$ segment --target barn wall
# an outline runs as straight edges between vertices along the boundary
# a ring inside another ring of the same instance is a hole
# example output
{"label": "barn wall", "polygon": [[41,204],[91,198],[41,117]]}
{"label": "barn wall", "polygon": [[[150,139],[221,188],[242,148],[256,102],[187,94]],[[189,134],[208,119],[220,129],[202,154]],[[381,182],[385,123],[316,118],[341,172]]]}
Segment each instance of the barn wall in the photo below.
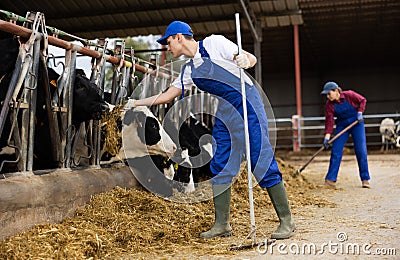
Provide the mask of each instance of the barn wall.
{"label": "barn wall", "polygon": [[[325,71],[322,73],[302,72],[301,82],[302,88],[303,116],[324,116],[324,106],[327,99],[319,94],[325,82],[331,80],[335,81],[345,90],[353,90],[363,95],[367,98],[367,105],[365,114],[389,113],[400,113],[400,96],[399,92],[400,82],[400,68],[377,68],[375,69],[362,69],[346,70],[334,69]],[[286,73],[277,73],[269,74],[264,70],[263,81],[263,85],[273,109],[276,118],[289,117],[296,113],[296,104],[295,79],[294,72]]]}
{"label": "barn wall", "polygon": [[115,167],[106,169],[92,168],[77,170],[72,170],[60,169],[53,172],[41,175],[34,175],[31,173],[16,173],[18,176],[8,178],[0,180],[0,241],[32,227],[37,224],[52,223],[59,223],[67,217],[74,215],[76,209],[85,205],[90,199],[92,195],[108,191],[117,186],[125,188],[129,188],[138,187],[138,183],[134,177],[129,167],[125,166],[119,168]]}

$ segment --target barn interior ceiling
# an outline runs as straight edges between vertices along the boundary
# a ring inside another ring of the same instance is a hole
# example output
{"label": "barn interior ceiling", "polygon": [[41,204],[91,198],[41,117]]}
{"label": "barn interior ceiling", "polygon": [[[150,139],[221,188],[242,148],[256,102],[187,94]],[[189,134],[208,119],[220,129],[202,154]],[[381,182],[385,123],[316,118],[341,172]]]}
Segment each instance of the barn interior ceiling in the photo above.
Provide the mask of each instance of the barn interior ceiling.
{"label": "barn interior ceiling", "polygon": [[259,24],[262,29],[262,42],[261,47],[264,73],[283,73],[294,70],[293,25],[298,24],[299,28],[301,63],[302,71],[320,71],[324,69],[346,68],[359,69],[371,67],[399,67],[400,53],[400,0],[268,0],[264,1],[246,0],[134,0],[89,0],[85,1],[79,0],[60,1],[50,0],[27,0],[21,1],[1,0],[0,9],[10,11],[22,16],[28,11],[39,11],[45,14],[46,24],[83,38],[92,39],[107,37],[120,37],[162,34],[169,23],[174,20],[182,20],[191,24],[197,40],[211,33],[224,35],[236,42],[234,14],[238,11],[241,15],[242,44],[244,49],[253,51],[254,38],[244,11],[243,3],[254,24]]}

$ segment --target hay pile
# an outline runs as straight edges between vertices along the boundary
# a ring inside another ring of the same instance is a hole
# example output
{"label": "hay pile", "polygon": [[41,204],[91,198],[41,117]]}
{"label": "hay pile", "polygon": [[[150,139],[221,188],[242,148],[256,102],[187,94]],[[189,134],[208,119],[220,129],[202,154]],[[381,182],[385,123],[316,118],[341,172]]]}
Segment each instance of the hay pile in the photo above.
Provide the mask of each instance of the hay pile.
{"label": "hay pile", "polygon": [[[31,229],[7,240],[0,242],[0,259],[52,258],[61,259],[97,259],[125,257],[146,259],[150,257],[193,258],[203,255],[234,255],[238,252],[226,250],[230,245],[239,243],[249,234],[249,210],[246,174],[244,170],[233,187],[231,207],[231,220],[234,236],[229,238],[217,238],[209,240],[205,240],[198,238],[199,233],[211,227],[214,217],[212,201],[190,204],[167,201],[144,190],[127,190],[120,188],[116,188],[109,192],[93,196],[86,208],[78,210],[74,217],[66,219],[60,224],[48,224],[38,225]],[[330,202],[314,196],[312,191],[315,187],[303,176],[293,177],[295,169],[278,158],[279,165],[284,177],[290,203],[293,209],[304,205],[333,206]],[[277,227],[278,222],[266,191],[260,189],[258,185],[253,189],[254,195],[255,215],[258,228],[268,235]]]}

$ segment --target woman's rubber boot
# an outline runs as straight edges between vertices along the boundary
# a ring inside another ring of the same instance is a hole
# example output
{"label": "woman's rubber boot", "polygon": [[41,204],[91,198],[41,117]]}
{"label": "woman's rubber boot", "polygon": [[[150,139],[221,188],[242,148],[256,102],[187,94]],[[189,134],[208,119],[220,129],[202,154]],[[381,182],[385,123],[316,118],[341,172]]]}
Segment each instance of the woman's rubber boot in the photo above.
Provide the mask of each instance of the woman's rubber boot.
{"label": "woman's rubber boot", "polygon": [[283,181],[278,184],[272,187],[267,189],[269,195],[272,203],[280,221],[280,224],[276,231],[272,233],[271,238],[274,239],[285,239],[290,238],[293,234],[295,230],[295,225],[292,219],[288,201],[286,191]]}
{"label": "woman's rubber boot", "polygon": [[232,229],[229,223],[230,213],[231,188],[231,183],[227,184],[215,185],[212,186],[213,190],[215,215],[215,222],[212,228],[209,230],[200,234],[200,238],[205,238],[224,237],[231,236]]}

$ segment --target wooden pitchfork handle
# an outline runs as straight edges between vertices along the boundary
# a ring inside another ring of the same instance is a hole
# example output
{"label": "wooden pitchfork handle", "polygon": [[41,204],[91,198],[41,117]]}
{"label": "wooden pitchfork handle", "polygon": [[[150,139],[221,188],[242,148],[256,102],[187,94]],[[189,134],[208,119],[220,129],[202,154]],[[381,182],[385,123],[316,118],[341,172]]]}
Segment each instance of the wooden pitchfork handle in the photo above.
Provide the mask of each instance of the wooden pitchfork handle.
{"label": "wooden pitchfork handle", "polygon": [[[331,139],[328,142],[329,146],[330,145],[339,137],[345,132],[347,131],[358,123],[359,123],[359,120],[355,120],[352,124],[349,125],[341,131]],[[296,171],[295,176],[296,176],[302,172],[311,162],[319,153],[325,149],[325,148],[324,144],[317,152],[313,154],[309,161]]]}

